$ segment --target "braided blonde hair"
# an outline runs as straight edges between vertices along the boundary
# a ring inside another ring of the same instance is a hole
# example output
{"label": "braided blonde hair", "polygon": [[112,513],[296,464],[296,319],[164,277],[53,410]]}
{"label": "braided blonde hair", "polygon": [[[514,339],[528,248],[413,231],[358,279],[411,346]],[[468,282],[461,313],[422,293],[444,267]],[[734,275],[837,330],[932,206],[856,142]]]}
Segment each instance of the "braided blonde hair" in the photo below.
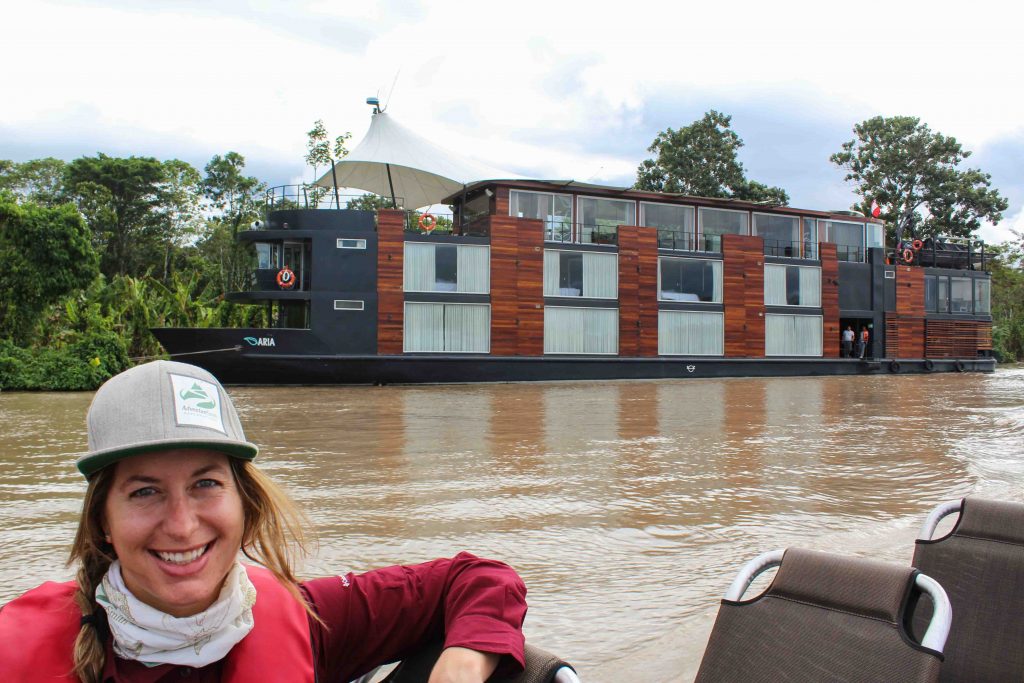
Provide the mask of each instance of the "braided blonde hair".
{"label": "braided blonde hair", "polygon": [[[266,567],[304,607],[312,619],[320,619],[302,597],[292,568],[295,561],[307,554],[306,536],[303,529],[309,525],[304,516],[283,490],[249,461],[228,458],[243,505],[244,522],[241,550],[246,557]],[[68,564],[79,563],[74,599],[84,616],[96,615],[99,620],[106,616],[95,600],[95,591],[116,556],[103,531],[104,513],[107,499],[114,477],[116,463],[95,473],[89,480],[74,542],[70,552]],[[106,661],[105,645],[100,635],[102,626],[83,622],[75,641],[73,673],[84,683],[99,683]]]}

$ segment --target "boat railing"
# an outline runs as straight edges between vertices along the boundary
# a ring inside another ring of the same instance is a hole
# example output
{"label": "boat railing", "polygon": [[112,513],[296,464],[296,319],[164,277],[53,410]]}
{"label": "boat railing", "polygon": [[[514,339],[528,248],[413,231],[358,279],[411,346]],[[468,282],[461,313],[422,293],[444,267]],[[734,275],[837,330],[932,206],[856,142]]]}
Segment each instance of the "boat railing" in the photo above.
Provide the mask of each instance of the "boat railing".
{"label": "boat railing", "polygon": [[618,242],[618,226],[592,223],[571,223],[567,221],[551,221],[545,223],[545,241],[552,242],[615,246]]}
{"label": "boat railing", "polygon": [[[268,189],[265,194],[265,207],[267,211],[323,209],[342,209],[375,210],[379,208],[393,208],[392,199],[370,194],[341,194],[337,188],[327,188],[306,184],[276,186]],[[395,201],[399,209],[404,205],[404,199],[396,196]]]}
{"label": "boat railing", "polygon": [[817,259],[816,246],[812,242],[780,240],[763,238],[764,246],[764,255],[783,258],[790,258]]}
{"label": "boat railing", "polygon": [[[236,291],[243,292],[259,292],[290,291],[295,292],[306,291],[310,289],[309,274],[309,268],[297,270],[288,264],[280,266],[270,267],[256,267],[241,273],[238,282],[240,286]],[[286,266],[293,271],[294,277],[290,286],[280,281],[281,270]]]}
{"label": "boat railing", "polygon": [[837,244],[837,261],[856,262],[863,263],[865,260],[865,249],[861,247],[849,245]]}
{"label": "boat railing", "polygon": [[702,235],[698,237],[689,232],[680,232],[669,230],[658,230],[658,248],[663,249],[682,251],[702,252],[721,253],[721,235]]}
{"label": "boat railing", "polygon": [[922,240],[919,249],[913,249],[915,242],[905,242],[893,255],[897,262],[904,262],[904,253],[906,249],[911,249],[913,256],[911,263],[921,266],[967,270],[977,270],[986,271],[990,270],[993,253],[986,250],[986,244],[981,240],[965,238],[939,237]]}

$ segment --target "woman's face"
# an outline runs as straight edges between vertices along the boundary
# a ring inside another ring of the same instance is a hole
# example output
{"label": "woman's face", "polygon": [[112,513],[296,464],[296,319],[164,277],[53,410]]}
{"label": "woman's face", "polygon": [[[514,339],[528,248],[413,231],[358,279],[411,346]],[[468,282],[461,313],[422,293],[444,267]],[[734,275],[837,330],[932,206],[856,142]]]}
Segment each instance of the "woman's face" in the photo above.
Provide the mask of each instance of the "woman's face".
{"label": "woman's face", "polygon": [[104,509],[104,528],[120,561],[123,580],[134,596],[150,606],[177,617],[189,616],[205,610],[215,601],[240,548],[244,521],[242,502],[227,456],[217,452],[198,449],[176,449],[134,456],[117,462],[112,485]]}

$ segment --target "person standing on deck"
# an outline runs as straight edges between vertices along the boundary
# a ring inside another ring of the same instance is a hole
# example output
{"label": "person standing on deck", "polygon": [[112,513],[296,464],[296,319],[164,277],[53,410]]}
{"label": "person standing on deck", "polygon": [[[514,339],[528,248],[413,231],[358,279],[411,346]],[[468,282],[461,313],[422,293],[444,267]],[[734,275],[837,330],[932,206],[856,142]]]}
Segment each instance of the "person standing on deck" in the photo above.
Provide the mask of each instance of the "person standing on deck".
{"label": "person standing on deck", "polygon": [[859,358],[863,359],[867,350],[870,339],[870,334],[867,327],[861,327],[858,352]]}
{"label": "person standing on deck", "polygon": [[852,357],[853,347],[853,343],[856,336],[852,327],[848,325],[842,334],[842,357],[847,358]]}

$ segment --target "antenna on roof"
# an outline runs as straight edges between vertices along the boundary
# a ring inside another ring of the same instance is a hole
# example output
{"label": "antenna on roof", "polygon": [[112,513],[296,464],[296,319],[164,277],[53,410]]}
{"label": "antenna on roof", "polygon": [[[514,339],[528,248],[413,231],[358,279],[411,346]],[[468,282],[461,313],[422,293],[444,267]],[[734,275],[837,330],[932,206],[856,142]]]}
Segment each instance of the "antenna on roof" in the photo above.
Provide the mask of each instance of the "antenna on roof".
{"label": "antenna on roof", "polygon": [[384,107],[382,111],[386,110],[387,106],[389,105],[391,96],[392,96],[396,86],[400,73],[401,69],[398,69],[395,76]]}
{"label": "antenna on roof", "polygon": [[374,114],[380,113],[381,110],[379,105],[379,101],[378,97],[374,96],[375,97],[368,97],[366,100],[366,104],[371,105],[373,108],[374,106],[373,113]]}

